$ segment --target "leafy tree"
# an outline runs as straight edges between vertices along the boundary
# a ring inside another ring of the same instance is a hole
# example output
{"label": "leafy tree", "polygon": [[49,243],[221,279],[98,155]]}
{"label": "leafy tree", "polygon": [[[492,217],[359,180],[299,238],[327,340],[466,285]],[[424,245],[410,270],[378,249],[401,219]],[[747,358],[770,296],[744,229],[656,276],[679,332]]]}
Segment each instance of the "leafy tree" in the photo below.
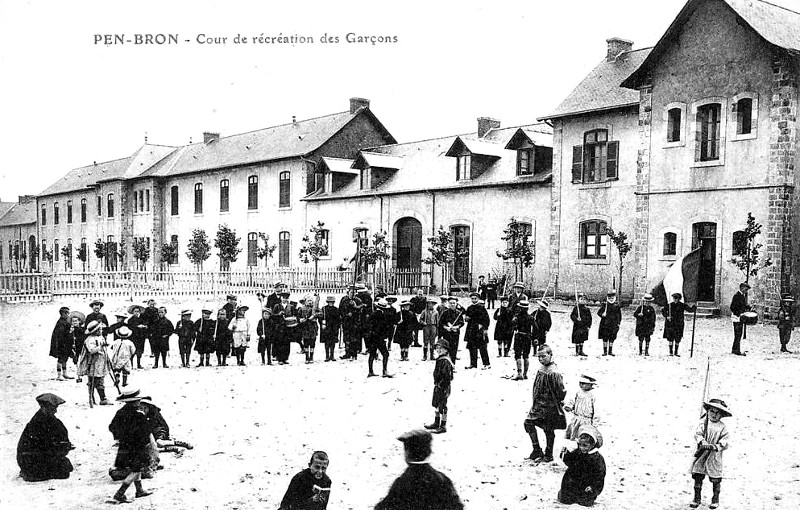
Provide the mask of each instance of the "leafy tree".
{"label": "leafy tree", "polygon": [[318,221],[317,224],[312,226],[308,232],[312,235],[306,234],[302,239],[299,254],[300,259],[305,265],[312,261],[314,264],[314,285],[317,286],[318,272],[318,263],[321,257],[327,256],[329,252],[327,241],[324,235],[324,222]]}
{"label": "leafy tree", "polygon": [[[361,247],[360,252],[360,257],[364,265],[373,268],[373,273],[377,273],[380,270],[382,277],[382,281],[386,283],[387,260],[391,258],[390,247],[387,238],[387,234],[384,230],[374,233],[370,240],[366,245]],[[373,275],[373,289],[375,286],[375,275]]]}
{"label": "leafy tree", "polygon": [[427,238],[429,244],[428,251],[430,253],[429,257],[423,259],[423,262],[432,266],[438,266],[442,268],[441,281],[441,288],[444,292],[445,286],[445,281],[449,282],[449,276],[450,266],[455,259],[454,240],[451,232],[440,225],[435,235]]}
{"label": "leafy tree", "polygon": [[132,246],[134,259],[137,261],[138,270],[146,271],[146,264],[150,257],[150,253],[149,244],[145,238],[141,237],[136,237],[133,241]]}
{"label": "leafy tree", "polygon": [[[122,266],[125,260],[126,254],[125,250],[126,246],[124,239],[117,243],[112,243],[113,252],[119,262],[120,266]],[[116,269],[116,264],[114,269]]]}
{"label": "leafy tree", "polygon": [[762,232],[762,224],[758,223],[750,211],[748,214],[745,228],[739,242],[742,244],[734,247],[734,255],[730,262],[743,272],[745,278],[745,282],[749,283],[750,276],[756,277],[761,269],[767,268],[772,265],[772,261],[771,257],[762,258],[760,251],[763,245],[755,241],[756,237]]}
{"label": "leafy tree", "polygon": [[214,245],[218,250],[220,261],[220,271],[230,271],[231,262],[235,262],[242,249],[238,247],[239,243],[241,239],[236,236],[235,232],[226,225],[219,225]]}
{"label": "leafy tree", "polygon": [[42,259],[47,262],[48,262],[51,270],[52,272],[53,264],[53,251],[49,250],[45,247],[42,252]]}
{"label": "leafy tree", "polygon": [[60,248],[61,255],[63,256],[65,269],[72,269],[72,245],[68,244]]}
{"label": "leafy tree", "polygon": [[79,246],[76,252],[76,258],[82,262],[82,271],[86,272],[86,263],[88,259],[88,249],[85,243],[84,243]]}
{"label": "leafy tree", "polygon": [[606,231],[610,239],[617,249],[619,256],[619,277],[617,294],[618,294],[620,301],[622,294],[622,279],[624,263],[624,259],[628,255],[632,248],[628,240],[628,235],[623,231],[615,232],[612,228],[607,228]]}
{"label": "leafy tree", "polygon": [[269,235],[259,232],[257,237],[263,242],[263,247],[257,247],[256,254],[259,259],[265,260],[265,267],[269,267],[269,259],[273,257],[273,254],[277,246],[274,244],[270,245],[269,240],[270,240]]}
{"label": "leafy tree", "polygon": [[161,257],[162,263],[166,263],[167,265],[176,263],[179,254],[178,250],[178,246],[170,243],[164,243],[161,248]]}
{"label": "leafy tree", "polygon": [[190,261],[195,264],[198,271],[202,271],[203,267],[203,262],[209,258],[211,249],[209,244],[207,235],[203,229],[194,229],[192,232],[192,236],[187,245],[188,250],[186,254]]}
{"label": "leafy tree", "polygon": [[106,244],[99,237],[95,242],[94,249],[94,253],[97,260],[98,260],[101,265],[106,256],[107,248]]}
{"label": "leafy tree", "polygon": [[496,255],[504,260],[512,260],[515,272],[515,280],[522,280],[524,268],[530,267],[534,259],[535,254],[533,246],[530,240],[530,233],[528,230],[528,224],[520,222],[513,216],[503,230],[504,235],[500,238],[505,242],[506,248],[502,251],[497,251]]}

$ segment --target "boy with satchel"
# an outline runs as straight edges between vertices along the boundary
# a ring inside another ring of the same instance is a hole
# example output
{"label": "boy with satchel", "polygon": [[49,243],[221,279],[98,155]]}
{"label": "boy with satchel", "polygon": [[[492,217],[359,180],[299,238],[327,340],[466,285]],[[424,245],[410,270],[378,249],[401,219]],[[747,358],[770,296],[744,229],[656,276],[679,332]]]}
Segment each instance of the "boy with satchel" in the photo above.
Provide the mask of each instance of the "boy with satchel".
{"label": "boy with satchel", "polygon": [[[532,406],[524,423],[524,428],[530,437],[533,449],[528,458],[539,464],[553,461],[553,452],[555,436],[555,430],[562,430],[566,428],[566,420],[563,407],[563,401],[566,395],[563,379],[556,365],[552,360],[553,356],[552,350],[546,343],[538,348],[537,356],[541,365],[534,380],[532,391]],[[541,449],[536,428],[543,429],[546,440],[546,447],[544,453]]]}

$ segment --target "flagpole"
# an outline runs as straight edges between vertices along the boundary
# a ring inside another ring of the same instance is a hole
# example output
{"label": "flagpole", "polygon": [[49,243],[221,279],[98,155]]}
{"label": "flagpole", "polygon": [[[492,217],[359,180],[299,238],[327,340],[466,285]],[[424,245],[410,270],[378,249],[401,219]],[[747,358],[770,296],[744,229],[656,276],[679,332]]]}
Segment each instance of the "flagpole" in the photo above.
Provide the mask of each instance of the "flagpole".
{"label": "flagpole", "polygon": [[697,311],[697,304],[695,303],[693,315],[693,319],[692,332],[690,350],[690,359],[693,355],[694,344],[695,334],[695,330]]}

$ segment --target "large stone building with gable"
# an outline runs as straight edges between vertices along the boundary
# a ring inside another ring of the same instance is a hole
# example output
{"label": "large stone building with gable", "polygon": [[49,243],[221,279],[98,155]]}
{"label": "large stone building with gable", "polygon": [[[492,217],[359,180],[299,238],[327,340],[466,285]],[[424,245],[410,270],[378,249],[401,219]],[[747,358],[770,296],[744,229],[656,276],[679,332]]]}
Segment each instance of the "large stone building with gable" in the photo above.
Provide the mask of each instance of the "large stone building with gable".
{"label": "large stone building with gable", "polygon": [[36,199],[33,195],[19,196],[17,202],[0,202],[0,273],[7,272],[23,272],[36,270],[38,266],[38,258],[36,229]]}
{"label": "large stone building with gable", "polygon": [[617,266],[606,232],[607,227],[630,233],[633,247],[624,277],[624,294],[638,296],[662,279],[668,267],[679,257],[695,249],[701,249],[701,273],[697,297],[711,306],[726,308],[743,275],[730,261],[741,249],[741,235],[749,211],[763,224],[763,253],[774,262],[755,281],[751,301],[764,307],[767,314],[776,310],[780,293],[796,288],[798,270],[793,259],[797,241],[791,234],[799,218],[793,202],[798,177],[796,167],[798,71],[800,48],[800,14],[759,0],[689,0],[654,48],[634,50],[628,40],[608,39],[607,56],[551,115],[545,117],[554,127],[554,161],[551,269],[558,274],[562,285],[576,285],[600,294],[612,280]]}

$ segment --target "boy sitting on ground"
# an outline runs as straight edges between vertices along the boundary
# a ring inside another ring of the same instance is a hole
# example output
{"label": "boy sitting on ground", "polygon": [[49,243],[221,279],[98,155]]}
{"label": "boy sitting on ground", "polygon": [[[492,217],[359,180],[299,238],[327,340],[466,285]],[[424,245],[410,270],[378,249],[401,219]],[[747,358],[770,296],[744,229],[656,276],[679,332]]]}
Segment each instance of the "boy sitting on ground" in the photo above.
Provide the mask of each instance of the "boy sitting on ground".
{"label": "boy sitting on ground", "polygon": [[279,510],[324,510],[327,508],[332,481],[325,473],[329,464],[328,455],[322,451],[315,451],[312,455],[308,468],[301,471],[293,477],[281,502]]}

